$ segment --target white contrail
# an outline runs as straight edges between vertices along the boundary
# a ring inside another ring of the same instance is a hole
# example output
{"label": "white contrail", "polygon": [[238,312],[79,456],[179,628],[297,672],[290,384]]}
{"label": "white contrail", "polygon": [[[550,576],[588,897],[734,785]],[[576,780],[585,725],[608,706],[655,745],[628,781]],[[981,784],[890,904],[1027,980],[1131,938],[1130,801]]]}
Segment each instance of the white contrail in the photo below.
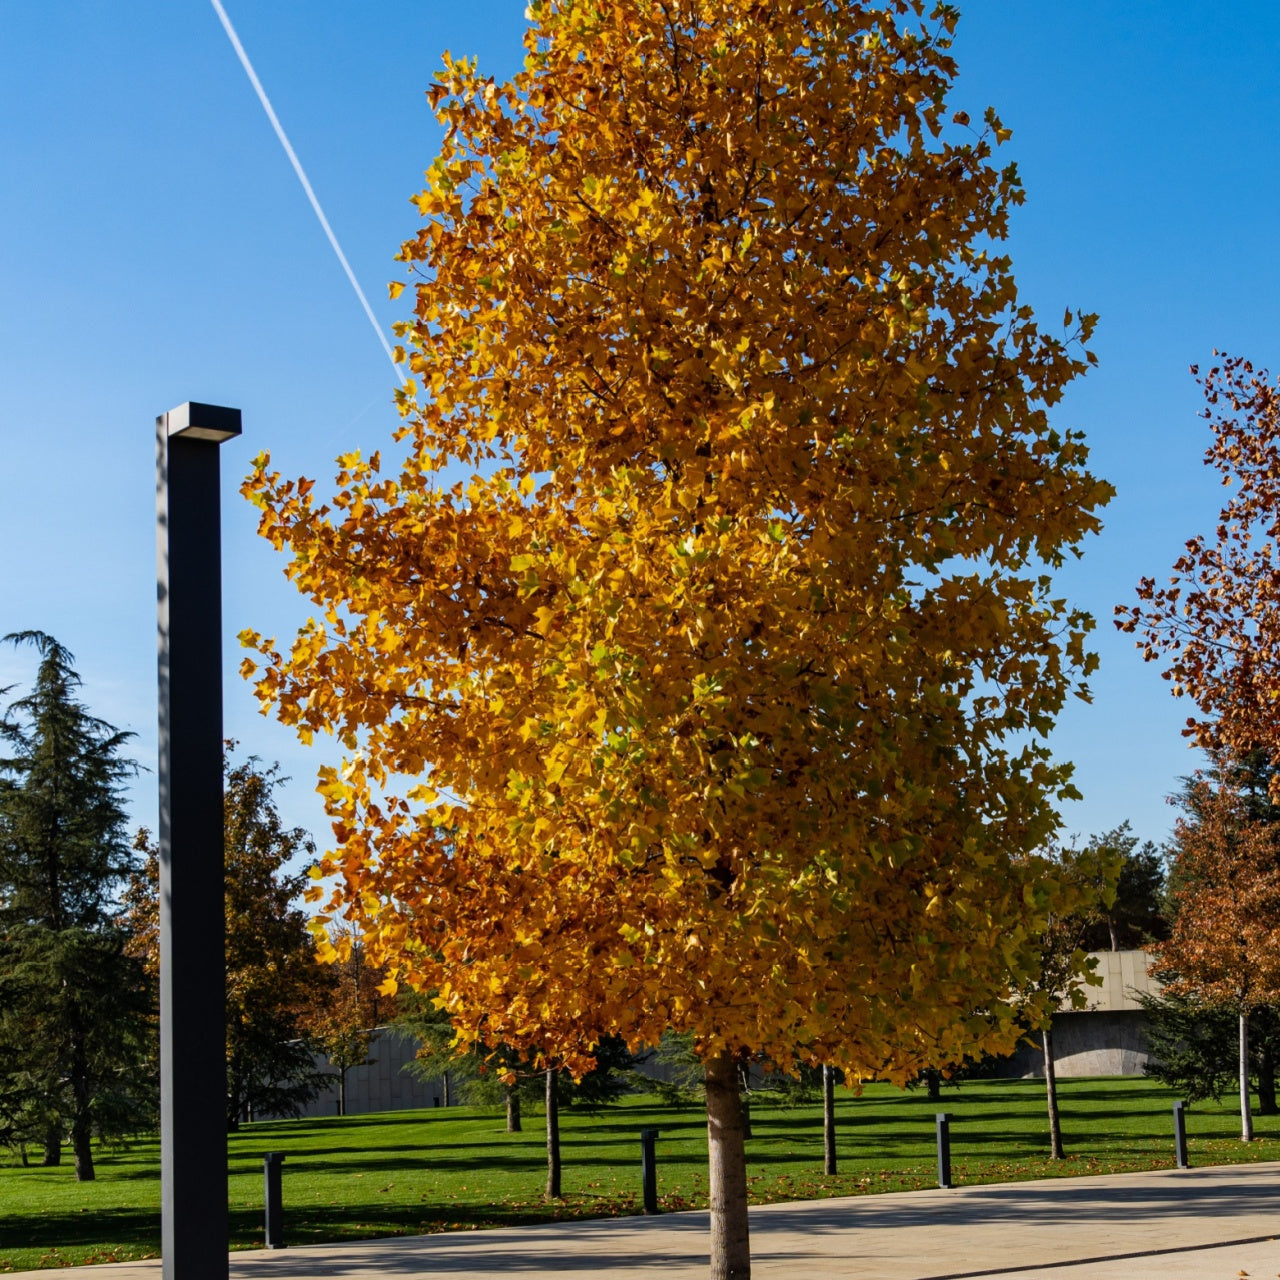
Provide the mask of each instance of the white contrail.
{"label": "white contrail", "polygon": [[326,235],[364,311],[392,365],[402,387],[406,380],[400,366],[395,360],[392,349],[324,213],[308,178],[278,118],[230,19],[219,0],[210,0],[218,17],[285,152]]}

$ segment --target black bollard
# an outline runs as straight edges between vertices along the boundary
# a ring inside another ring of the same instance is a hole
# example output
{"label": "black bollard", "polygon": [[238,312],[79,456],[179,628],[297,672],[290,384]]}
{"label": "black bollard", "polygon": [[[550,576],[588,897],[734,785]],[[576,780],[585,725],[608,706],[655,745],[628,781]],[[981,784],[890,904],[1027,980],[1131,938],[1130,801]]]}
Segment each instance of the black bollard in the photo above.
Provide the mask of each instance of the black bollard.
{"label": "black bollard", "polygon": [[285,1159],[284,1153],[274,1152],[264,1154],[265,1216],[265,1246],[270,1249],[283,1248],[282,1166]]}
{"label": "black bollard", "polygon": [[945,1189],[952,1187],[950,1140],[950,1113],[937,1113],[936,1118],[938,1180],[939,1187]]}
{"label": "black bollard", "polygon": [[1179,1100],[1173,1104],[1175,1146],[1177,1167],[1181,1169],[1189,1168],[1189,1162],[1187,1144],[1185,1110],[1185,1101]]}
{"label": "black bollard", "polygon": [[653,1128],[641,1129],[642,1165],[642,1192],[644,1213],[652,1215],[659,1212],[657,1196],[656,1169],[656,1140],[660,1132]]}

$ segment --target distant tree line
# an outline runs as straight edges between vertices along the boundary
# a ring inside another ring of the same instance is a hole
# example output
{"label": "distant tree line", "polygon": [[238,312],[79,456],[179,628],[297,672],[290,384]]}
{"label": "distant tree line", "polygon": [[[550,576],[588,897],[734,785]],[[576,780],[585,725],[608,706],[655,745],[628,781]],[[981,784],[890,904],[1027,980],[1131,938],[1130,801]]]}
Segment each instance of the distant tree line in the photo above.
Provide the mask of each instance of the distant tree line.
{"label": "distant tree line", "polygon": [[[70,653],[49,635],[28,631],[6,639],[35,649],[40,660],[30,694],[10,702],[0,722],[0,1145],[56,1165],[69,1145],[78,1179],[94,1178],[93,1140],[112,1141],[155,1126],[157,1110],[158,853],[147,831],[128,837],[122,786],[138,768],[126,753],[129,735],[92,716],[76,696],[80,683]],[[1166,986],[1161,994],[1143,997],[1152,1073],[1194,1101],[1241,1086],[1243,1135],[1252,1133],[1247,1090],[1256,1088],[1261,1115],[1277,1114],[1276,1075],[1280,1052],[1280,807],[1273,800],[1275,768],[1257,754],[1188,779],[1178,799],[1183,814],[1168,848],[1139,842],[1127,823],[1055,854],[1062,877],[1078,889],[1073,910],[1049,916],[1035,990],[1051,993],[1054,1005],[1088,1004],[1085,952],[1149,947]],[[384,971],[371,963],[358,934],[340,922],[330,926],[321,946],[336,962],[319,964],[314,930],[299,903],[316,853],[307,832],[283,825],[275,801],[280,769],[235,757],[229,742],[226,766],[227,1125],[231,1130],[253,1117],[296,1115],[335,1081],[344,1114],[348,1071],[368,1062],[374,1028],[393,1021],[419,1044],[414,1073],[440,1083],[446,1100],[505,1107],[509,1130],[522,1127],[522,1110],[536,1104],[548,1127],[548,1196],[559,1196],[558,1113],[562,1106],[601,1106],[636,1085],[637,1056],[613,1039],[595,1046],[597,1068],[578,1081],[500,1044],[454,1053],[451,1021],[429,994],[391,991]],[[667,1037],[652,1051],[668,1079],[653,1086],[672,1103],[689,1102],[700,1089],[700,1067],[681,1037]],[[823,1086],[821,1070],[773,1065],[760,1087],[776,1100],[812,1100]],[[1063,1152],[1050,1021],[1027,1025],[1045,1054],[1051,1154]],[[919,1081],[935,1097],[942,1085],[991,1070],[981,1059],[923,1073]],[[744,1061],[741,1082],[748,1123],[753,1079]]]}
{"label": "distant tree line", "polygon": [[[27,631],[6,637],[8,643],[36,648],[39,662],[30,693],[9,703],[0,719],[0,1064],[0,1142],[22,1158],[56,1166],[69,1142],[78,1180],[94,1179],[93,1140],[112,1141],[156,1126],[158,1106],[158,852],[147,831],[129,837],[122,786],[138,767],[125,753],[131,736],[90,715],[78,697],[80,682],[68,650],[47,634]],[[373,982],[353,980],[350,966],[321,964],[299,899],[315,849],[304,830],[284,827],[273,799],[280,773],[251,759],[236,761],[229,742],[225,776],[227,1024],[227,1127],[256,1115],[297,1115],[336,1074],[316,1065],[316,1054],[328,1053],[341,1074],[367,1051],[367,1030],[380,1014]]]}
{"label": "distant tree line", "polygon": [[[155,1127],[158,1113],[158,849],[147,830],[129,836],[122,786],[138,767],[125,753],[131,736],[90,715],[76,694],[81,683],[68,650],[43,632],[24,632],[5,639],[37,649],[39,663],[30,694],[11,701],[0,720],[0,1072],[0,1143],[28,1160],[58,1165],[69,1142],[78,1180],[94,1179],[93,1141],[112,1142]],[[317,1095],[336,1082],[344,1114],[348,1071],[368,1062],[374,1028],[395,1021],[422,1046],[415,1070],[472,1104],[506,1103],[510,1126],[519,1128],[521,1103],[552,1100],[550,1126],[560,1105],[601,1105],[625,1090],[633,1058],[618,1041],[599,1047],[597,1069],[576,1083],[565,1072],[537,1070],[502,1046],[457,1058],[450,1052],[451,1026],[427,996],[387,994],[384,972],[369,961],[359,935],[339,922],[325,936],[337,962],[320,964],[313,927],[300,905],[316,851],[307,832],[283,825],[275,801],[280,769],[234,758],[235,743],[228,743],[225,770],[227,1033],[226,1117],[229,1130],[256,1116],[298,1116]]]}

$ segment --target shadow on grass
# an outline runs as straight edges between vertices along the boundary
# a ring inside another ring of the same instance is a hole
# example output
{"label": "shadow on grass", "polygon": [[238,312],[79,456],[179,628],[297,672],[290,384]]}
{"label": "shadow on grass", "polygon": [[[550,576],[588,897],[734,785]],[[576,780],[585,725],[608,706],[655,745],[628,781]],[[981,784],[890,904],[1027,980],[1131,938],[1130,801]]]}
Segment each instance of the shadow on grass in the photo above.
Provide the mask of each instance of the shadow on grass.
{"label": "shadow on grass", "polygon": [[[289,1205],[286,1194],[284,1221],[287,1241],[296,1245],[412,1235],[614,1217],[640,1212],[635,1196],[577,1197],[563,1204],[549,1205],[537,1201],[479,1204],[434,1200],[411,1205]],[[97,1208],[83,1211],[44,1211],[36,1215],[3,1215],[0,1219],[0,1257],[7,1251],[38,1247],[65,1252],[85,1248],[105,1250],[123,1246],[159,1252],[161,1235],[159,1210]],[[229,1218],[231,1246],[237,1250],[263,1246],[263,1210],[256,1208],[231,1208]]]}
{"label": "shadow on grass", "polygon": [[[366,1113],[339,1117],[330,1116],[305,1118],[293,1120],[271,1120],[253,1121],[242,1125],[233,1137],[246,1137],[264,1134],[304,1134],[319,1123],[327,1130],[338,1131],[410,1126],[472,1124],[483,1122],[489,1115],[488,1111],[469,1108],[435,1108],[425,1112],[414,1111]],[[495,1110],[491,1114],[496,1118],[500,1113]]]}
{"label": "shadow on grass", "polygon": [[[367,1206],[285,1206],[284,1228],[287,1244],[298,1245],[437,1234],[482,1229],[524,1227],[554,1223],[635,1216],[643,1218],[636,1197],[577,1197],[555,1205],[537,1201],[482,1204],[431,1201],[409,1206],[390,1205],[384,1208]],[[259,1247],[262,1241],[263,1224],[261,1211],[231,1210],[231,1239],[233,1248]]]}
{"label": "shadow on grass", "polygon": [[[527,1176],[535,1175],[546,1168],[545,1154],[540,1151],[525,1153],[480,1153],[469,1158],[442,1154],[438,1151],[422,1150],[414,1156],[388,1157],[367,1155],[359,1159],[343,1158],[346,1153],[337,1152],[330,1158],[316,1158],[316,1153],[304,1152],[286,1160],[285,1177],[287,1181],[291,1173],[331,1173],[349,1171],[372,1173],[393,1173],[432,1172],[442,1174],[478,1174],[499,1172]],[[612,1170],[639,1164],[638,1142],[635,1162],[620,1160],[614,1156],[583,1154],[568,1143],[561,1147],[565,1169]],[[706,1167],[706,1152],[663,1151],[659,1146],[661,1165],[690,1165],[696,1168]],[[233,1168],[233,1172],[246,1175],[257,1170]]]}
{"label": "shadow on grass", "polygon": [[[499,1125],[505,1124],[505,1110],[498,1108],[452,1107],[396,1112],[365,1113],[340,1117],[313,1117],[294,1120],[265,1120],[246,1123],[232,1135],[232,1140],[270,1134],[302,1136],[319,1122],[328,1130],[340,1132],[395,1127],[427,1128],[436,1126],[477,1125],[490,1120]],[[608,1127],[626,1128],[653,1115],[670,1117],[670,1110],[657,1100],[650,1102],[629,1102],[627,1107],[628,1123]],[[561,1114],[562,1125],[577,1116],[589,1117],[594,1124],[609,1116],[609,1110],[568,1107]],[[540,1110],[530,1109],[528,1117],[541,1119]],[[700,1116],[700,1111],[691,1109],[690,1116]]]}
{"label": "shadow on grass", "polygon": [[95,1207],[82,1210],[45,1210],[36,1215],[14,1215],[7,1212],[0,1216],[0,1252],[38,1246],[59,1249],[116,1245],[151,1247],[158,1250],[160,1246],[160,1209],[109,1208]]}

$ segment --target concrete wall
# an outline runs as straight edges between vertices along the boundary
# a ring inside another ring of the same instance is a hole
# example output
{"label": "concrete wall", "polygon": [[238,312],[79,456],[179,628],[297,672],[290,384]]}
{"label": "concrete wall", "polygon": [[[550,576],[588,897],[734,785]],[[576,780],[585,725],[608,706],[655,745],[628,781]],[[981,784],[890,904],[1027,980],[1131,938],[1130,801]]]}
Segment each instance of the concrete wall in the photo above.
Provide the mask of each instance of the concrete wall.
{"label": "concrete wall", "polygon": [[1089,986],[1084,989],[1089,1011],[1142,1011],[1138,996],[1158,993],[1162,983],[1147,973],[1148,955],[1144,950],[1132,950],[1091,952],[1090,957],[1097,961],[1095,976],[1101,979],[1101,986]]}
{"label": "concrete wall", "polygon": [[[1094,973],[1102,979],[1102,985],[1085,987],[1088,1009],[1079,1011],[1064,1009],[1054,1015],[1053,1032],[1056,1074],[1064,1078],[1097,1076],[1142,1075],[1150,1055],[1143,1034],[1144,1016],[1138,995],[1158,993],[1161,983],[1147,973],[1148,956],[1141,950],[1090,953],[1098,962]],[[1022,1045],[999,1074],[1014,1077],[1043,1077],[1045,1070],[1041,1048]]]}
{"label": "concrete wall", "polygon": [[[347,1115],[374,1112],[421,1108],[443,1105],[443,1090],[439,1081],[423,1082],[404,1069],[414,1058],[416,1042],[391,1028],[379,1028],[374,1031],[370,1047],[368,1064],[350,1068],[347,1073]],[[339,1091],[336,1073],[332,1085],[302,1111],[305,1117],[338,1115]],[[322,1056],[318,1056],[315,1064],[322,1070],[333,1070]]]}
{"label": "concrete wall", "polygon": [[[1062,1078],[1100,1076],[1141,1075],[1150,1056],[1142,1032],[1143,1014],[1139,1011],[1102,1012],[1057,1013],[1054,1018],[1053,1029],[1056,1073]],[[1039,1048],[1023,1044],[1016,1052],[1000,1075],[1016,1077],[1044,1077],[1043,1053]]]}

